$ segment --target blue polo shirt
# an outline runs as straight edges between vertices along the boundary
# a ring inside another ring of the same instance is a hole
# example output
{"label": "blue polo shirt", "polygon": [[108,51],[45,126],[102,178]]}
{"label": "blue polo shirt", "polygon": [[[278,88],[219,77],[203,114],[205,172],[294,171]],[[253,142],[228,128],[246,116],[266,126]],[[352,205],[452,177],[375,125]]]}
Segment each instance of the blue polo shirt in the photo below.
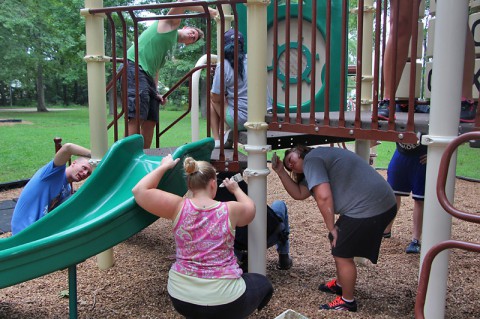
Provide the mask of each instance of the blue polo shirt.
{"label": "blue polo shirt", "polygon": [[20,196],[13,213],[11,223],[12,235],[14,235],[35,222],[44,216],[55,207],[71,195],[71,188],[66,177],[66,165],[55,166],[53,160],[40,169],[39,169],[26,185]]}

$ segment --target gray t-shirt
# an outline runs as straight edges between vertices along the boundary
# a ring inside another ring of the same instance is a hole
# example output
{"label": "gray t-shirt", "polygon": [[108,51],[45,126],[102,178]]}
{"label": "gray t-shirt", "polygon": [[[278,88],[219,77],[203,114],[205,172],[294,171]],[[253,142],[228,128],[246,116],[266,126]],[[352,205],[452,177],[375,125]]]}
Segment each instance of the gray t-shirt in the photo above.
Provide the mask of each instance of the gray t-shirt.
{"label": "gray t-shirt", "polygon": [[[247,56],[245,56],[244,63],[244,78],[242,79],[238,75],[238,125],[244,125],[248,118],[248,106],[247,83]],[[227,112],[233,119],[234,115],[234,72],[233,68],[228,61],[225,61],[224,68],[225,79],[224,80],[225,92],[228,103]],[[220,69],[220,64],[218,64],[215,70],[215,72],[211,92],[219,95],[221,90],[220,85],[221,78]],[[272,110],[272,100],[267,86],[267,110]]]}
{"label": "gray t-shirt", "polygon": [[[243,80],[239,74],[238,79],[238,124],[242,125],[247,121],[248,117],[248,107],[247,84],[247,59],[245,56],[244,63],[244,73]],[[228,103],[227,113],[233,118],[234,114],[234,72],[233,68],[228,61],[224,61],[224,71],[225,77],[224,81],[225,91],[224,90]],[[220,73],[221,69],[220,65],[217,65],[214,76],[211,92],[216,94],[220,94],[221,88],[220,89],[221,74]]]}
{"label": "gray t-shirt", "polygon": [[344,215],[354,218],[366,218],[376,216],[382,214],[395,205],[396,201],[394,194],[390,186],[382,176],[364,160],[356,154],[348,150],[331,147],[318,147],[309,152],[305,157],[303,166],[306,184],[311,193],[314,187],[323,183],[330,183],[334,204],[334,210],[336,214]]}

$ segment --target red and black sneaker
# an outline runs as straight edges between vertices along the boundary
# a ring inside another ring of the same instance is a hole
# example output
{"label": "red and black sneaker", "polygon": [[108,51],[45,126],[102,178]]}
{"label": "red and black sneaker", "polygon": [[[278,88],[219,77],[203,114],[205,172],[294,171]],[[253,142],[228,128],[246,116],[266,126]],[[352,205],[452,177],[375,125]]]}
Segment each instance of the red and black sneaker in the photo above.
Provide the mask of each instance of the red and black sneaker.
{"label": "red and black sneaker", "polygon": [[389,107],[390,101],[388,100],[382,100],[378,105],[378,116],[379,120],[388,120],[389,118]]}
{"label": "red and black sneaker", "polygon": [[341,296],[339,296],[331,302],[327,304],[320,305],[320,309],[329,310],[334,310],[347,311],[356,312],[357,310],[357,305],[355,300],[351,302],[348,302],[344,300]]}
{"label": "red and black sneaker", "polygon": [[461,102],[460,122],[465,123],[473,123],[475,120],[477,105],[474,101],[470,100],[465,100]]}
{"label": "red and black sneaker", "polygon": [[336,279],[332,279],[332,280],[326,283],[322,284],[319,285],[319,289],[320,291],[329,293],[336,294],[340,296],[342,295],[342,287],[337,285],[337,281]]}

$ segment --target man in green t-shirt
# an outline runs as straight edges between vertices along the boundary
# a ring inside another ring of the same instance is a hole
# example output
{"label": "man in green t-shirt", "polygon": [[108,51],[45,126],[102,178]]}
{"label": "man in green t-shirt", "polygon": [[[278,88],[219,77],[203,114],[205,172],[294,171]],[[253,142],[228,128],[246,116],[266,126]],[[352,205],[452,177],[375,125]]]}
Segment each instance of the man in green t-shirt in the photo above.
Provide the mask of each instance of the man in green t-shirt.
{"label": "man in green t-shirt", "polygon": [[[136,97],[135,64],[135,50],[134,46],[130,47],[127,53],[128,111],[128,135],[141,133],[144,138],[144,148],[150,148],[156,123],[158,122],[159,116],[159,104],[165,102],[161,96],[157,93],[158,75],[165,62],[167,56],[177,43],[182,43],[186,45],[193,44],[204,36],[200,29],[186,26],[179,30],[181,19],[177,18],[158,20],[148,27],[140,36],[138,40],[138,58],[139,72],[138,76],[139,88],[139,104],[140,132],[138,130],[136,120]],[[188,11],[204,12],[203,7],[199,6],[172,7],[167,15],[177,15],[182,14]],[[217,10],[208,7],[210,16],[213,17],[217,15]],[[190,2],[190,0],[178,0],[178,2]]]}

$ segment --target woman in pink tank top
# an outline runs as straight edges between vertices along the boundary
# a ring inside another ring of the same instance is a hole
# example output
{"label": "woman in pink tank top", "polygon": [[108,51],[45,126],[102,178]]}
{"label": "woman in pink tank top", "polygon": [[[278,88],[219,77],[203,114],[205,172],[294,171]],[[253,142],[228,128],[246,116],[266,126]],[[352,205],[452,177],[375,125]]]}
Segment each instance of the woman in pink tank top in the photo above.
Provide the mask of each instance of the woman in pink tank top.
{"label": "woman in pink tank top", "polygon": [[263,275],[250,273],[244,274],[238,264],[233,249],[236,227],[248,225],[255,216],[255,206],[252,200],[247,196],[233,179],[224,179],[224,185],[235,197],[237,201],[219,202],[214,200],[217,190],[216,171],[210,163],[203,161],[197,161],[190,157],[186,158],[183,165],[186,173],[189,198],[184,197],[156,188],[165,173],[176,165],[180,159],[174,159],[169,155],[162,159],[160,166],[144,177],[132,190],[136,201],[140,206],[154,215],[172,220],[174,237],[176,244],[176,261],[170,269],[167,288],[174,307],[181,314],[188,318],[246,318],[257,309],[262,309],[269,301],[273,292],[273,288],[269,280]]}

